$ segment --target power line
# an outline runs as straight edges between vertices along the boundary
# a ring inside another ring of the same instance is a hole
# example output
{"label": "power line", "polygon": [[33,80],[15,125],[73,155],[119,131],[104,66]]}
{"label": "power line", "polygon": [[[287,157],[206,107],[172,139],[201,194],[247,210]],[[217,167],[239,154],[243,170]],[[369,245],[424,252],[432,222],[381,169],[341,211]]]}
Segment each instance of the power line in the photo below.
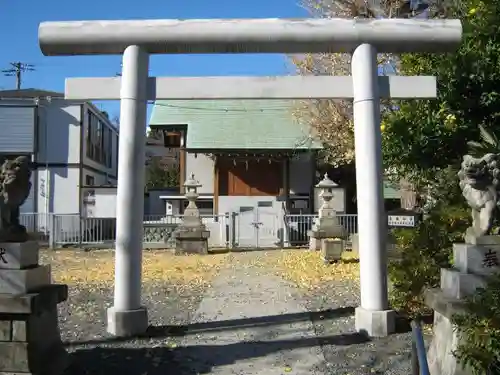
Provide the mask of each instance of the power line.
{"label": "power line", "polygon": [[16,88],[17,90],[21,89],[23,72],[24,73],[34,71],[35,71],[34,65],[21,62],[17,61],[19,62],[12,62],[10,63],[11,67],[10,69],[5,69],[1,71],[5,76],[12,76],[16,77]]}
{"label": "power line", "polygon": [[293,109],[293,106],[287,107],[282,107],[278,106],[271,108],[262,108],[253,110],[241,109],[231,109],[221,108],[199,107],[191,106],[175,105],[156,102],[152,102],[148,103],[157,106],[167,107],[174,108],[192,110],[208,111],[219,112],[236,112],[257,113],[264,112],[277,111],[282,112],[288,110]]}

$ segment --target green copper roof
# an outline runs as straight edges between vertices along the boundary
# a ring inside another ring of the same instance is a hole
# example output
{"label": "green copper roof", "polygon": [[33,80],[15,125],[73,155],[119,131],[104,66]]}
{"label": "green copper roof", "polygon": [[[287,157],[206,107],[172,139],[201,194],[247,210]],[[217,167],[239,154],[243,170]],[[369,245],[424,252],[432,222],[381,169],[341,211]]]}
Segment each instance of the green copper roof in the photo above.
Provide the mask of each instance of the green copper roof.
{"label": "green copper roof", "polygon": [[150,125],[187,125],[187,135],[186,148],[191,149],[256,149],[260,150],[271,149],[291,150],[320,149],[321,145],[311,140],[308,130],[294,119],[292,115],[292,102],[284,100],[163,100],[155,102],[150,121]]}

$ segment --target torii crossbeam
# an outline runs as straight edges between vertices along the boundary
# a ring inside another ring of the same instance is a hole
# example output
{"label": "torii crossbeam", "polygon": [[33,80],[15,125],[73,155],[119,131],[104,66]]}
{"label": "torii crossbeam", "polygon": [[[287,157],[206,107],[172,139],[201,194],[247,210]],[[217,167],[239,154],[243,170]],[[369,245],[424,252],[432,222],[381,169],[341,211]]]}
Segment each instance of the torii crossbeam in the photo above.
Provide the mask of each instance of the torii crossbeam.
{"label": "torii crossbeam", "polygon": [[[387,288],[386,223],[384,219],[380,122],[380,98],[431,98],[436,96],[436,83],[434,77],[378,77],[377,53],[424,52],[447,52],[455,50],[461,42],[462,28],[460,20],[384,19],[379,20],[337,19],[241,19],[237,20],[162,20],[50,22],[40,24],[38,41],[44,55],[74,55],[123,54],[122,78],[68,79],[65,96],[72,99],[121,99],[117,209],[117,228],[114,306],[108,310],[108,332],[121,336],[143,333],[148,325],[147,311],[141,305],[142,227],[146,114],[147,100],[166,99],[268,99],[353,98],[360,263],[361,304],[356,310],[356,329],[372,336],[384,336],[394,331],[394,312],[389,309]],[[301,53],[305,52],[320,53],[343,52],[352,53],[352,77],[288,77],[258,78],[252,77],[156,78],[148,77],[149,54],[196,53]]]}
{"label": "torii crossbeam", "polygon": [[[353,81],[351,76],[285,76],[281,77],[148,77],[146,92],[146,99],[150,101],[165,99],[171,100],[196,99],[304,99],[315,98],[319,99],[354,98]],[[378,76],[379,98],[406,99],[436,98],[436,78],[429,76]],[[66,80],[65,93],[65,98],[72,100],[120,100],[121,77],[111,77],[109,78],[70,78]]]}

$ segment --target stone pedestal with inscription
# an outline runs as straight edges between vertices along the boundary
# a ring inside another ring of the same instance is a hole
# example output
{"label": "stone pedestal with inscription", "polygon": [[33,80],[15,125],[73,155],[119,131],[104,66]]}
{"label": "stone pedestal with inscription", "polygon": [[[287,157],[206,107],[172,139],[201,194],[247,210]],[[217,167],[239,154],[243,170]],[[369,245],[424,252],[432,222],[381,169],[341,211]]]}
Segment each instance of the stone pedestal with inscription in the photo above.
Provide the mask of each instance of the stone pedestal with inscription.
{"label": "stone pedestal with inscription", "polygon": [[325,174],[324,179],[317,184],[316,187],[322,189],[320,196],[323,201],[322,205],[318,211],[318,217],[313,225],[312,229],[307,233],[310,238],[309,245],[310,250],[321,250],[322,246],[322,240],[327,238],[338,239],[345,239],[347,235],[347,231],[341,224],[332,203],[333,194],[332,190],[338,186],[333,181],[329,179],[327,174]]}
{"label": "stone pedestal with inscription", "polygon": [[500,236],[481,236],[476,239],[474,244],[465,243],[461,244],[454,244],[453,251],[453,269],[441,269],[441,288],[426,292],[426,304],[434,310],[434,336],[428,352],[429,367],[431,375],[465,375],[471,372],[461,368],[452,353],[458,347],[459,339],[450,320],[453,315],[462,311],[465,297],[473,293],[476,289],[485,285],[487,276],[500,272]]}
{"label": "stone pedestal with inscription", "polygon": [[50,266],[44,265],[39,265],[39,247],[37,242],[6,242],[0,244],[0,374],[45,374],[56,375],[62,373],[67,364],[68,357],[61,341],[58,325],[57,305],[67,299],[67,285],[51,285],[51,277]]}

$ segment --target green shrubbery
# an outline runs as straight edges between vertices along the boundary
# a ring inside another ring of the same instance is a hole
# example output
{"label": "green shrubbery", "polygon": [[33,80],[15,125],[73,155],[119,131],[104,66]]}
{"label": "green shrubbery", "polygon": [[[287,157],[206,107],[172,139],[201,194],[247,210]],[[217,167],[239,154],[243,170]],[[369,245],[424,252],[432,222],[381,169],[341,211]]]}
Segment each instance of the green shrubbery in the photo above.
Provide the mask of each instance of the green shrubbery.
{"label": "green shrubbery", "polygon": [[424,314],[430,312],[423,302],[423,293],[425,289],[439,287],[440,279],[440,269],[451,267],[452,244],[458,242],[463,242],[463,235],[470,224],[470,213],[462,206],[449,206],[441,205],[434,208],[430,214],[415,229],[393,229],[393,234],[402,259],[389,263],[389,274],[391,285],[391,304],[394,309],[411,317]]}
{"label": "green shrubbery", "polygon": [[467,298],[465,313],[454,316],[453,320],[462,339],[455,355],[460,362],[468,367],[474,375],[500,374],[500,275],[496,275],[490,279],[485,289],[478,289],[475,294]]}
{"label": "green shrubbery", "polygon": [[[394,167],[396,177],[416,176],[422,182],[414,186],[430,186],[432,191],[426,193],[424,211],[431,213],[416,229],[395,230],[394,235],[402,257],[402,261],[389,264],[389,274],[392,284],[391,299],[394,308],[412,317],[428,312],[423,301],[423,290],[440,286],[440,269],[450,266],[453,242],[463,242],[463,235],[470,222],[469,212],[463,206],[464,200],[459,191],[456,176],[456,167],[465,153],[481,156],[488,152],[499,152],[498,144],[500,137],[498,133],[500,99],[500,34],[499,30],[500,0],[469,0],[461,2],[455,2],[447,16],[462,19],[464,39],[456,53],[436,55],[426,54],[403,54],[399,62],[399,75],[437,75],[438,95],[437,100],[425,101],[399,101],[397,111],[385,111],[384,116],[383,149],[385,163]],[[461,363],[468,365],[475,374],[500,374],[500,276],[493,278],[485,290],[479,290],[467,303],[465,314],[455,318],[458,331],[462,333],[463,341],[456,354]],[[482,139],[482,143],[470,142]]]}
{"label": "green shrubbery", "polygon": [[[397,229],[392,231],[401,255],[401,260],[389,263],[389,275],[392,286],[390,295],[393,308],[411,318],[424,315],[431,312],[424,304],[423,294],[426,288],[440,288],[440,269],[451,267],[453,243],[463,242],[463,235],[470,224],[470,210],[459,204],[449,204],[457,201],[456,194],[451,193],[446,197],[442,196],[426,218],[414,229]],[[480,289],[466,301],[465,313],[452,317],[462,340],[455,354],[459,362],[470,369],[473,375],[487,375],[500,374],[500,274],[490,279],[485,289]]]}

